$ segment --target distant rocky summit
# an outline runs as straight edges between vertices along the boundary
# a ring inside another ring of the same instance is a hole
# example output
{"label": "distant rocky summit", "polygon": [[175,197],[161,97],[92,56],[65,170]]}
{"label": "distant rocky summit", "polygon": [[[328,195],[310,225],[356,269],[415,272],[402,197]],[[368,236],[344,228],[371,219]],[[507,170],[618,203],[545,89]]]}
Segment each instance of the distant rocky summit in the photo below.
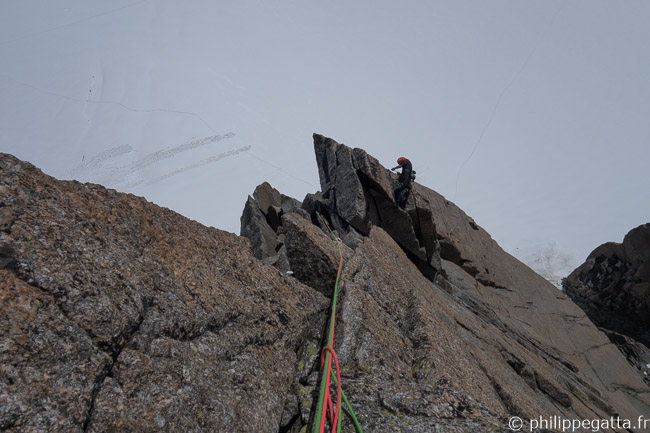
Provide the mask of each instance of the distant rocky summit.
{"label": "distant rocky summit", "polygon": [[[522,417],[525,432],[531,430],[528,420],[557,417],[569,419],[650,418],[650,386],[612,341],[564,294],[507,253],[470,216],[437,193],[417,183],[405,210],[395,205],[392,195],[393,175],[363,149],[353,149],[321,135],[314,135],[314,148],[322,188],[300,201],[284,195],[267,183],[259,185],[243,206],[241,237],[204,226],[130,194],[122,194],[97,185],[58,181],[10,155],[0,154],[0,431],[12,432],[312,432],[320,371],[320,357],[339,258],[338,247],[327,226],[342,240],[343,265],[333,346],[340,364],[341,384],[365,432],[509,432],[509,417]],[[355,431],[348,416],[343,415],[343,431]]]}
{"label": "distant rocky summit", "polygon": [[646,380],[650,383],[650,319],[650,222],[635,228],[626,235],[622,243],[606,243],[597,248],[590,254],[585,263],[572,272],[563,282],[563,288],[572,300],[582,308],[596,325],[603,328],[614,342],[621,348],[646,376]]}

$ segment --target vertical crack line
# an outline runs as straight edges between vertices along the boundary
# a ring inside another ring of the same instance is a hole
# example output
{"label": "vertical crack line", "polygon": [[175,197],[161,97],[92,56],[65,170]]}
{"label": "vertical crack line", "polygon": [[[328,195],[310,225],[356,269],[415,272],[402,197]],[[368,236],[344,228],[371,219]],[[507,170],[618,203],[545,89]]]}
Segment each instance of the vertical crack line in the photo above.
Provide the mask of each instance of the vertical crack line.
{"label": "vertical crack line", "polygon": [[151,299],[146,298],[142,299],[143,309],[135,324],[128,329],[116,337],[116,342],[122,340],[122,344],[111,345],[106,352],[110,355],[111,361],[105,365],[101,372],[96,379],[91,392],[91,399],[87,416],[82,425],[82,431],[87,432],[91,422],[95,407],[97,397],[107,377],[113,377],[113,370],[123,349],[130,345],[135,335],[139,332],[142,325],[152,304]]}

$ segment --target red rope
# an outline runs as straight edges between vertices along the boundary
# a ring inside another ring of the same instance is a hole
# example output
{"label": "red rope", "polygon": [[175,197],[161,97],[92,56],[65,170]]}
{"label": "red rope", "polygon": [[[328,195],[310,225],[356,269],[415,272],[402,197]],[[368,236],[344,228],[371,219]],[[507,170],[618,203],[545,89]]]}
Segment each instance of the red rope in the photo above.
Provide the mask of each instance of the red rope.
{"label": "red rope", "polygon": [[[329,374],[327,378],[325,394],[325,400],[329,408],[329,414],[332,421],[332,432],[334,432],[336,428],[340,409],[341,391],[340,371],[337,357],[332,347],[326,345],[321,352],[321,369],[323,366],[325,353],[330,352],[335,365],[335,369],[337,377],[337,392],[336,411],[333,410],[331,395],[329,387]],[[319,432],[324,432],[325,417],[321,417],[321,424],[319,428]]]}
{"label": "red rope", "polygon": [[[340,247],[340,239],[337,239],[339,248],[340,258],[337,274],[337,278],[333,295],[333,310],[331,320],[331,331],[329,341],[329,345],[324,347],[321,353],[321,368],[323,368],[325,354],[329,352],[335,364],[335,369],[337,376],[337,396],[336,411],[333,410],[332,401],[330,390],[330,383],[331,365],[328,358],[325,375],[325,390],[324,399],[326,403],[323,406],[320,419],[319,433],[324,433],[325,420],[327,408],[329,408],[329,415],[332,422],[332,433],[336,430],[340,407],[341,391],[341,386],[339,366],[337,357],[332,347],[335,331],[336,309],[335,303],[337,294],[337,289],[342,267],[343,259],[342,251]],[[332,232],[326,221],[324,221],[331,234]]]}

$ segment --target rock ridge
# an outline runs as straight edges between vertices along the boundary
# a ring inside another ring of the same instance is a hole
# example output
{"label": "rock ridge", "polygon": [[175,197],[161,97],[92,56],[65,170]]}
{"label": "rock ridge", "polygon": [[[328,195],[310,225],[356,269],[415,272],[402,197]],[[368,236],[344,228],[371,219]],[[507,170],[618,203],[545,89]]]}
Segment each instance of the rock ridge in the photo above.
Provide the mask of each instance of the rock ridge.
{"label": "rock ridge", "polygon": [[[417,183],[404,211],[395,205],[392,196],[393,175],[363,149],[352,149],[320,134],[314,134],[314,147],[322,190],[307,195],[300,206],[300,214],[288,212],[281,216],[282,224],[272,230],[277,238],[302,237],[300,254],[289,253],[297,248],[286,243],[288,268],[300,281],[331,297],[331,282],[319,275],[335,275],[334,244],[327,236],[326,222],[347,246],[338,315],[340,319],[334,345],[343,369],[344,387],[365,429],[386,431],[486,431],[498,428],[509,415],[533,418],[546,414],[571,418],[607,417],[617,414],[633,417],[650,412],[650,389],[612,343],[565,294],[503,250],[473,219],[439,194]],[[313,254],[304,262],[297,261],[306,250]],[[242,217],[242,235],[251,221]],[[321,263],[319,270],[310,269],[314,263]]]}
{"label": "rock ridge", "polygon": [[[280,193],[267,183],[259,185],[243,206],[241,237],[202,225],[139,198],[95,185],[55,180],[29,164],[8,155],[0,154],[0,431],[153,431],[310,432],[319,378],[319,357],[338,260],[337,242],[329,235],[328,225],[345,244],[334,345],[341,367],[342,384],[365,431],[424,432],[505,432],[511,415],[529,419],[557,416],[569,419],[650,418],[650,389],[608,336],[596,327],[568,297],[504,251],[474,220],[439,194],[418,183],[405,210],[392,202],[392,175],[371,155],[316,134],[314,146],[322,190],[307,195],[301,202]],[[343,417],[343,431],[353,431],[348,417]]]}

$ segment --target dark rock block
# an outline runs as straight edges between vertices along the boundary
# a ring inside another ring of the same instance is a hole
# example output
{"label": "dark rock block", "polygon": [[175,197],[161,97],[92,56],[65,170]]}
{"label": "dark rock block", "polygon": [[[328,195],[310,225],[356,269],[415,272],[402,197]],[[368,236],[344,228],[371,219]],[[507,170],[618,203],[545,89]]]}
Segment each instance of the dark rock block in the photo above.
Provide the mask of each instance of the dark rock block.
{"label": "dark rock block", "polygon": [[354,166],[352,153],[351,149],[345,146],[339,146],[336,151],[337,164],[336,169],[336,177],[334,185],[335,211],[342,218],[350,225],[363,234],[367,234],[370,227],[368,216],[366,210],[367,206],[365,193]]}
{"label": "dark rock block", "polygon": [[326,195],[329,194],[330,189],[334,187],[336,168],[337,165],[336,150],[339,145],[338,143],[330,138],[317,134],[313,134],[314,147],[322,192]]}
{"label": "dark rock block", "polygon": [[307,194],[303,200],[301,208],[307,212],[311,216],[315,215],[317,212],[321,214],[327,215],[330,211],[331,203],[329,199],[324,198],[322,193],[319,192],[314,194]]}
{"label": "dark rock block", "polygon": [[[404,248],[426,268],[429,268],[429,260],[424,243],[416,236],[413,225],[413,221],[407,212],[399,208],[394,202],[392,196],[392,187],[385,168],[375,159],[360,149],[353,150],[330,139],[319,135],[314,135],[314,143],[322,188],[328,190],[329,196],[323,194],[324,198],[333,198],[334,202],[325,203],[321,200],[319,206],[327,205],[330,219],[347,245],[356,246],[361,238],[356,234],[366,235],[372,224],[380,225]],[[338,223],[337,216],[347,224]],[[311,207],[313,201],[309,200],[307,207]],[[351,226],[355,231],[349,230],[345,225]]]}
{"label": "dark rock block", "polygon": [[268,223],[266,217],[259,207],[257,203],[253,198],[249,196],[244,208],[241,220],[241,228],[240,235],[249,239],[254,256],[259,259],[273,256],[276,252],[277,236],[274,230]]}
{"label": "dark rock block", "polygon": [[315,194],[308,194],[303,201],[302,207],[310,215],[310,219],[312,223],[321,228],[324,234],[329,235],[330,228],[336,236],[340,237],[344,244],[351,248],[355,248],[359,243],[363,241],[364,236],[355,229],[336,213],[332,206],[332,199],[326,199],[320,192]]}
{"label": "dark rock block", "polygon": [[373,189],[381,193],[384,197],[393,200],[393,189],[391,180],[388,169],[382,166],[377,159],[368,154],[363,150],[356,147],[353,151],[354,164],[359,173],[359,176]]}
{"label": "dark rock block", "polygon": [[340,237],[344,244],[353,249],[357,247],[365,238],[363,234],[359,232],[336,213],[329,215],[332,222],[331,228],[334,230],[336,236]]}
{"label": "dark rock block", "polygon": [[280,218],[283,212],[282,208],[277,206],[269,206],[266,212],[267,220],[271,228],[275,231],[277,231],[281,224]]}
{"label": "dark rock block", "polygon": [[310,218],[309,213],[303,210],[301,202],[291,197],[281,194],[282,201],[281,206],[282,213],[297,213],[302,217],[309,220]]}
{"label": "dark rock block", "polygon": [[[326,235],[314,225],[295,214],[284,214],[281,219],[286,231],[286,240],[285,245],[290,266],[295,278],[327,296],[331,296],[335,284],[340,257],[337,246],[336,241]],[[344,247],[347,255],[351,252]]]}
{"label": "dark rock block", "polygon": [[564,290],[587,314],[593,322],[602,327],[633,338],[650,347],[650,222],[631,230],[625,237],[622,244],[614,243],[607,243],[595,249],[589,256],[586,262],[570,274],[563,282]]}
{"label": "dark rock block", "polygon": [[420,244],[420,240],[416,236],[412,220],[407,211],[401,209],[391,200],[372,190],[371,192],[377,204],[377,208],[379,212],[381,221],[381,227],[402,247],[415,257],[426,264],[427,261],[427,254],[424,246]]}
{"label": "dark rock block", "polygon": [[274,188],[267,182],[263,182],[262,184],[258,185],[253,193],[253,197],[258,205],[260,210],[266,215],[268,210],[270,206],[278,207],[282,207],[282,195]]}

